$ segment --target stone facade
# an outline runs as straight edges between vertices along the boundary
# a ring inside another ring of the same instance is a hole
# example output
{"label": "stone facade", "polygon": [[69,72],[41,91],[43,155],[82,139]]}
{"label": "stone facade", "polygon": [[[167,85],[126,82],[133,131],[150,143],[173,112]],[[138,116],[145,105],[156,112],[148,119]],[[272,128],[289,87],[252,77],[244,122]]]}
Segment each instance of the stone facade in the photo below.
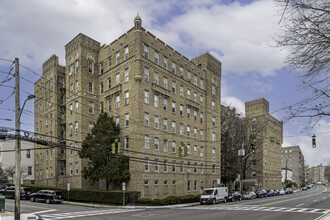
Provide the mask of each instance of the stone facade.
{"label": "stone facade", "polygon": [[[108,112],[119,123],[121,130],[120,140],[124,147],[124,154],[130,157],[129,167],[132,179],[127,183],[127,190],[141,191],[142,197],[155,198],[161,198],[172,195],[199,194],[203,188],[215,186],[220,178],[220,160],[221,156],[220,143],[221,138],[220,121],[220,97],[221,63],[208,53],[203,54],[191,60],[186,58],[146,30],[141,26],[142,20],[138,15],[134,21],[134,27],[114,41],[108,45],[103,45],[80,33],[65,46],[66,56],[66,66],[62,68],[57,65],[52,67],[61,77],[65,68],[64,86],[66,93],[61,95],[66,106],[64,115],[65,123],[65,149],[63,155],[60,148],[52,155],[57,164],[44,162],[36,164],[36,171],[44,172],[50,166],[58,168],[53,174],[53,180],[49,177],[36,180],[37,184],[45,184],[63,186],[70,182],[72,188],[86,188],[105,189],[105,184],[101,181],[97,184],[92,185],[79,174],[83,168],[89,166],[88,160],[81,160],[74,150],[79,151],[82,142],[101,112]],[[50,128],[54,129],[52,135],[60,138],[61,130],[56,128],[61,127],[59,121],[53,121],[54,125],[39,132],[49,136]],[[188,146],[188,156],[178,157],[178,151],[181,141]],[[46,84],[43,80],[50,74],[44,70],[43,78],[38,81],[35,86],[35,94]],[[35,118],[35,123],[42,123],[47,112],[43,112]],[[61,106],[55,104],[53,111],[60,115]],[[46,100],[44,98],[35,102],[36,107]],[[45,151],[35,152],[44,157]],[[61,173],[63,164],[66,169]]]}
{"label": "stone facade", "polygon": [[292,170],[292,182],[296,183],[298,187],[301,187],[305,182],[304,160],[304,157],[302,152],[299,146],[293,146],[289,147],[286,147],[282,149],[282,161],[281,159],[282,164],[282,168],[287,168]]}
{"label": "stone facade", "polygon": [[328,181],[325,177],[325,172],[326,166],[324,166],[321,164],[310,168],[310,173],[308,182],[311,183],[318,184],[316,183],[327,184],[328,182]]}
{"label": "stone facade", "polygon": [[[253,100],[245,103],[246,122],[250,135],[255,138],[256,144],[255,162],[252,165],[248,170],[246,174],[246,179],[257,179],[259,184],[259,189],[278,189],[282,188],[281,181],[281,154],[283,138],[283,122],[278,120],[269,114],[269,103],[266,99],[262,98],[261,99]],[[251,121],[251,123],[247,122]]]}

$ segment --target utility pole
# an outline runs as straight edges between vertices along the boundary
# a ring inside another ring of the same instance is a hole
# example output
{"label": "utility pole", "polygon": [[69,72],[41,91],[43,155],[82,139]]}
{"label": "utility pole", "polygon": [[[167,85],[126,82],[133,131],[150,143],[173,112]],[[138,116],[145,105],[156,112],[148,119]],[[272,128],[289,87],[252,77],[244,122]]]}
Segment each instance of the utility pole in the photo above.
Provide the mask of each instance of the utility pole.
{"label": "utility pole", "polygon": [[287,160],[286,160],[285,173],[285,186],[286,188],[287,180],[287,168],[288,170],[287,164]]}
{"label": "utility pole", "polygon": [[20,190],[21,186],[20,181],[20,173],[21,161],[20,152],[21,150],[20,135],[20,89],[19,84],[19,59],[15,57],[15,133],[16,139],[15,144],[16,142],[15,155],[15,206],[15,220],[20,220]]}

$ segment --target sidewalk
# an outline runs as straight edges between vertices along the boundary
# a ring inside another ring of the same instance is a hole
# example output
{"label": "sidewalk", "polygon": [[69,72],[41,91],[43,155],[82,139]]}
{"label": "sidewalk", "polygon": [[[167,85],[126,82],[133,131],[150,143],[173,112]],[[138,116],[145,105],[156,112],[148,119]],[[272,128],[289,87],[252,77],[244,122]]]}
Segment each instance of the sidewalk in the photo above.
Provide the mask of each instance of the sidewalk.
{"label": "sidewalk", "polygon": [[[14,212],[0,212],[0,220],[14,220]],[[39,217],[33,214],[22,214],[20,219],[23,220],[35,220],[39,219]]]}

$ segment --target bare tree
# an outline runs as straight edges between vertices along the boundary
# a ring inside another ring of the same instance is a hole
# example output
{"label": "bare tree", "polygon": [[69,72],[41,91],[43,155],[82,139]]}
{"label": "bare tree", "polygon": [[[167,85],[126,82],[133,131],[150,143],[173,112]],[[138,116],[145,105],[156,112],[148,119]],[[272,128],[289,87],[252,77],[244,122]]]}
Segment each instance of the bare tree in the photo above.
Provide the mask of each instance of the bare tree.
{"label": "bare tree", "polygon": [[[14,180],[15,176],[15,166],[8,166],[10,167],[6,167],[4,170],[4,173],[13,180]],[[24,178],[28,176],[27,169],[26,167],[21,167],[20,170],[21,176],[24,181]]]}
{"label": "bare tree", "polygon": [[297,103],[288,107],[288,119],[294,118],[307,117],[311,120],[320,118],[330,116],[330,87],[329,83],[330,61],[330,2],[327,0],[275,0],[280,7],[282,15],[280,23],[284,31],[276,37],[277,47],[289,49],[289,54],[286,60],[288,65],[298,70],[303,72],[302,76],[303,89],[311,89],[311,95]]}

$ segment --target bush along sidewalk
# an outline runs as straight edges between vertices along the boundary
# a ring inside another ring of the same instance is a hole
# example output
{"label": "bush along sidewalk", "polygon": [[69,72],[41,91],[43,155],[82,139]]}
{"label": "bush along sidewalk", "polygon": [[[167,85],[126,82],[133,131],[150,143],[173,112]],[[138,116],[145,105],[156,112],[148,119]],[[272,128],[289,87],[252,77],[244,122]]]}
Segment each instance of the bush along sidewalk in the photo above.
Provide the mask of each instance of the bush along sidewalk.
{"label": "bush along sidewalk", "polygon": [[[69,197],[70,201],[82,202],[91,203],[109,204],[116,205],[123,205],[123,191],[114,191],[92,190],[71,188],[69,193]],[[68,191],[63,187],[42,186],[40,185],[23,185],[30,188],[31,188],[32,193],[36,192],[40,190],[46,190],[44,189],[52,190],[61,191],[64,198],[64,200],[68,200]],[[134,191],[125,191],[125,204],[133,204],[137,202],[140,197],[141,193]]]}
{"label": "bush along sidewalk", "polygon": [[136,204],[139,205],[155,205],[153,206],[167,205],[182,204],[186,203],[199,202],[200,200],[200,195],[189,195],[185,196],[173,196],[167,197],[163,199],[156,199],[142,198],[138,200],[137,200]]}

